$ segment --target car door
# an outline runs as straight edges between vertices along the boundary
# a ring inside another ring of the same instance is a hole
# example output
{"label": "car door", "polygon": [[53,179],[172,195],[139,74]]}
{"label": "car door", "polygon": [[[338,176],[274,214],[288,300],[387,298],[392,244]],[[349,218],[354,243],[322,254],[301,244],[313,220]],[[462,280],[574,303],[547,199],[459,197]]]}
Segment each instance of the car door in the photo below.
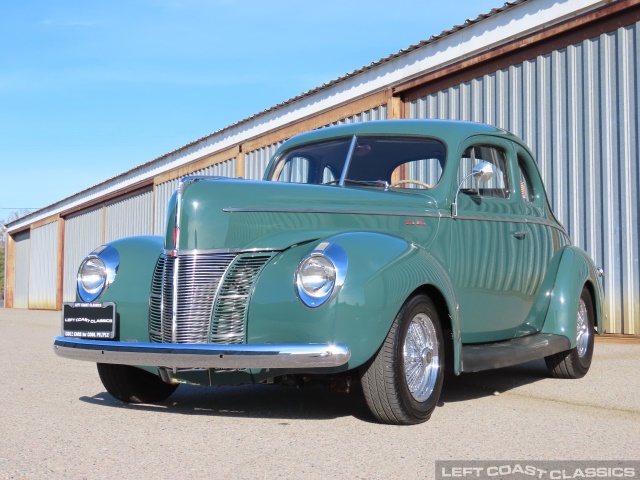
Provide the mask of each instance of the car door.
{"label": "car door", "polygon": [[[459,184],[460,188],[457,200],[457,215],[452,218],[450,263],[452,280],[457,296],[462,343],[477,343],[509,339],[521,334],[530,305],[523,283],[525,273],[522,261],[522,241],[526,234],[526,227],[522,219],[522,203],[516,192],[514,176],[515,152],[510,142],[500,138],[475,136],[461,147],[453,191],[454,196]],[[488,182],[476,185],[474,178],[469,176],[473,166],[481,162],[489,162],[493,167],[493,176]]]}
{"label": "car door", "polygon": [[522,334],[535,333],[543,327],[544,315],[531,310],[538,295],[549,264],[555,252],[562,246],[568,244],[568,239],[559,228],[555,221],[551,216],[551,210],[548,205],[542,182],[533,158],[525,148],[517,144],[513,144],[517,160],[517,170],[516,175],[519,183],[516,195],[520,197],[522,216],[525,223],[525,234],[520,243],[522,263],[520,271],[519,288],[527,305],[528,311],[527,319],[521,329]]}

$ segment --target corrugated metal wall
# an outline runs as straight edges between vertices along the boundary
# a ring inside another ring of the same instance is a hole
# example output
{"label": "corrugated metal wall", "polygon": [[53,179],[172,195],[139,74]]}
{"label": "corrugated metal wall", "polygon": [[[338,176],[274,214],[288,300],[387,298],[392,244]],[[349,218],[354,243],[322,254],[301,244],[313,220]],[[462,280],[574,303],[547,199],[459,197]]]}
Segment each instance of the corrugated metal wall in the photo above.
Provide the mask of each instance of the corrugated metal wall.
{"label": "corrugated metal wall", "polygon": [[29,270],[30,248],[30,231],[18,233],[14,236],[15,248],[14,300],[14,308],[28,308],[29,300]]}
{"label": "corrugated metal wall", "polygon": [[98,208],[93,210],[88,211],[65,218],[65,232],[64,263],[63,286],[63,301],[74,301],[76,289],[76,277],[79,265],[86,255],[102,244],[102,208]]}
{"label": "corrugated metal wall", "polygon": [[29,288],[28,292],[29,300],[29,308],[34,309],[56,309],[57,283],[58,227],[57,221],[32,230],[31,231],[31,243],[29,267]]}
{"label": "corrugated metal wall", "polygon": [[153,235],[153,191],[149,190],[117,201],[105,206],[105,242],[109,242],[124,237],[139,235]]}
{"label": "corrugated metal wall", "polygon": [[[259,180],[263,178],[266,168],[271,158],[275,152],[284,142],[279,142],[245,153],[245,175],[247,179]],[[325,126],[333,126],[375,120],[382,120],[387,118],[387,106],[383,105],[354,115],[332,123]]]}
{"label": "corrugated metal wall", "polygon": [[[168,202],[171,196],[175,191],[177,187],[179,179],[175,179],[155,186],[154,226],[153,231],[155,235],[164,235],[166,223],[166,210]],[[236,158],[231,159],[205,168],[194,172],[188,175],[201,175],[224,176],[234,178],[236,175]]]}
{"label": "corrugated metal wall", "polygon": [[277,143],[249,152],[245,152],[245,178],[255,180],[260,180],[262,179],[270,159],[275,152],[284,142],[277,142]]}
{"label": "corrugated metal wall", "polygon": [[379,120],[383,120],[387,119],[387,104],[380,106],[358,114],[354,115],[332,123],[328,126],[342,125],[367,121]]}
{"label": "corrugated metal wall", "polygon": [[635,24],[493,73],[410,102],[409,118],[435,118],[479,121],[507,129],[522,137],[537,158],[554,211],[569,232],[574,243],[588,251],[597,263],[605,269],[607,332],[640,334],[639,207],[640,203],[639,138],[640,87],[638,83],[640,52],[639,24]]}

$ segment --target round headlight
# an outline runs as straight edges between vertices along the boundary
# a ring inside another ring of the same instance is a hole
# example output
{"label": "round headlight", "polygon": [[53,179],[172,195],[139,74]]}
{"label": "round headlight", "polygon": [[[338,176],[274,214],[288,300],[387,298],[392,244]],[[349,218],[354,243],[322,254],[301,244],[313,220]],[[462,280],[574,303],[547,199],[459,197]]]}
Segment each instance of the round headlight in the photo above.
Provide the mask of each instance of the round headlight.
{"label": "round headlight", "polygon": [[322,305],[339,291],[345,280],[347,265],[346,253],[339,245],[327,242],[322,242],[312,252],[301,261],[297,269],[295,282],[298,296],[305,305],[312,308]]}
{"label": "round headlight", "polygon": [[314,255],[305,259],[300,266],[298,272],[298,286],[308,295],[315,298],[321,298],[330,295],[335,284],[336,274],[335,265],[327,258],[320,255]]}
{"label": "round headlight", "polygon": [[[78,277],[79,291],[81,292],[81,296],[86,301],[91,301],[97,297],[105,286],[107,276],[106,267],[103,261],[98,257],[87,257],[82,263],[79,270]],[[86,296],[82,294],[84,292]]]}
{"label": "round headlight", "polygon": [[119,255],[117,251],[114,247],[108,245],[104,245],[95,250],[84,259],[80,266],[77,276],[77,288],[80,299],[84,302],[92,302],[102,295],[114,281],[119,265]]}

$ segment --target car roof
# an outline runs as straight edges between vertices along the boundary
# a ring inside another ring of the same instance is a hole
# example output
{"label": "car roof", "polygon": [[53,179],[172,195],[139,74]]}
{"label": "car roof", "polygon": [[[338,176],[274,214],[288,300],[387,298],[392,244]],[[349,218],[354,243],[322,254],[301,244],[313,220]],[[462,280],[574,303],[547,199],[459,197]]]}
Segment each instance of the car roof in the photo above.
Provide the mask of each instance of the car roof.
{"label": "car roof", "polygon": [[320,141],[333,138],[346,137],[354,135],[398,135],[423,136],[439,138],[452,145],[457,143],[470,136],[488,134],[506,137],[521,143],[519,139],[505,130],[485,124],[465,121],[443,120],[399,120],[386,120],[362,122],[336,126],[332,126],[315,130],[298,135],[288,140],[278,149],[278,153],[282,150],[298,145]]}

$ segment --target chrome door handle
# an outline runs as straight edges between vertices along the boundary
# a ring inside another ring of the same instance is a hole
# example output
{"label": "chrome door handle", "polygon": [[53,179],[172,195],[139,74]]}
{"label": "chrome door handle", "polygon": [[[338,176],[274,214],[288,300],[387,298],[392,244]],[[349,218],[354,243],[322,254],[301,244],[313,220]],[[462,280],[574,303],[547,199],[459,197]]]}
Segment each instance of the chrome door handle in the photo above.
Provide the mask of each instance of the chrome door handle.
{"label": "chrome door handle", "polygon": [[518,239],[522,239],[526,236],[527,232],[528,231],[522,230],[514,233],[514,236]]}

